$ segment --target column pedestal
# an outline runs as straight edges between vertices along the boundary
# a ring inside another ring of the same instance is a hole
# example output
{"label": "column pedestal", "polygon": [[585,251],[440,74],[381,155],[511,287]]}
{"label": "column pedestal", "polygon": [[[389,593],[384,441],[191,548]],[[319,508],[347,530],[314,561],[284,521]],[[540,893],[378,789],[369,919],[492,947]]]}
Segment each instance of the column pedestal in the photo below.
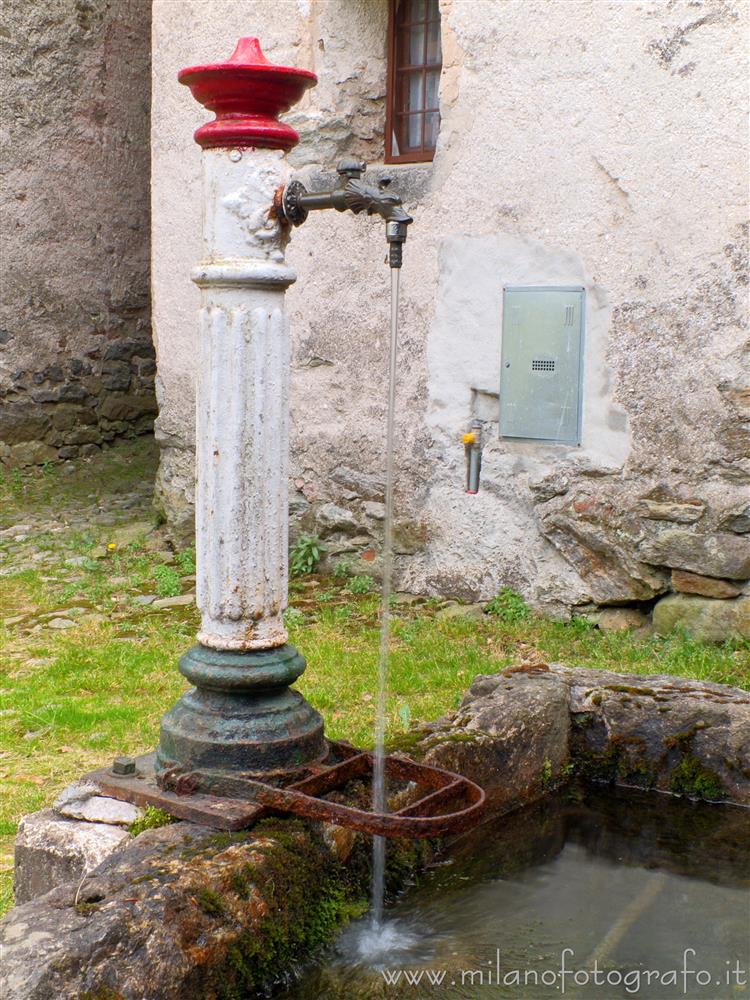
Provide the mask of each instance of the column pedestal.
{"label": "column pedestal", "polygon": [[202,617],[198,643],[181,658],[180,671],[195,686],[163,717],[156,769],[162,783],[180,789],[230,795],[234,778],[283,781],[327,754],[321,716],[289,685],[305,670],[305,660],[288,641],[283,619],[288,589],[288,489],[290,338],[284,307],[285,290],[297,277],[283,259],[288,233],[274,210],[274,196],[290,179],[285,153],[298,140],[295,132],[274,117],[297,101],[315,81],[313,73],[269,65],[255,39],[243,39],[228,62],[183,70],[178,77],[218,118],[197,130],[195,138],[203,148],[203,261],[192,275],[202,294],[196,364],[196,527],[197,603]]}
{"label": "column pedestal", "polygon": [[293,645],[286,644],[275,649],[245,653],[212,650],[202,646],[194,646],[180,661],[180,670],[195,686],[162,719],[160,746],[157,755],[157,772],[172,776],[201,771],[196,787],[213,794],[232,794],[230,778],[260,779],[267,782],[286,782],[309,763],[324,759],[327,751],[322,718],[299,693],[288,686],[304,672],[306,662]]}

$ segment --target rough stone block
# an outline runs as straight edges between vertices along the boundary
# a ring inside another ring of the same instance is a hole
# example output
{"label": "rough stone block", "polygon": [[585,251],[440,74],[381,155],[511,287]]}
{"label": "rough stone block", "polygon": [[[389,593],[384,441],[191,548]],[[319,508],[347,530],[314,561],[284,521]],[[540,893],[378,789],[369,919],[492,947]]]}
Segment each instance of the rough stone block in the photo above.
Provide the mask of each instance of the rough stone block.
{"label": "rough stone block", "polygon": [[156,402],[152,396],[131,396],[113,393],[102,400],[98,411],[100,418],[112,421],[131,421],[145,414],[156,413]]}
{"label": "rough stone block", "polygon": [[45,437],[44,436],[49,426],[50,419],[48,414],[43,412],[38,408],[20,404],[13,405],[5,404],[0,412],[0,439],[8,445],[12,445]]}
{"label": "rough stone block", "polygon": [[57,453],[56,449],[40,441],[28,441],[11,446],[8,458],[8,464],[22,468],[37,465],[56,459]]}
{"label": "rough stone block", "polygon": [[577,571],[585,582],[592,600],[599,605],[621,604],[629,601],[648,600],[667,590],[667,579],[664,573],[645,564],[633,550],[640,528],[627,518],[616,518],[606,504],[602,505],[593,500],[589,502],[576,502],[565,509],[547,514],[540,521],[540,531]]}
{"label": "rough stone block", "polygon": [[90,872],[131,836],[122,827],[101,823],[94,823],[63,818],[50,808],[24,817],[19,827],[15,847],[15,897],[17,903],[22,903],[48,892],[59,885],[82,878],[86,872]]}
{"label": "rough stone block", "polygon": [[102,823],[110,825],[127,827],[143,815],[143,811],[134,805],[105,796],[93,795],[78,799],[72,799],[56,807],[61,816],[71,819],[84,820],[90,823]]}
{"label": "rough stone block", "polygon": [[101,435],[98,429],[94,426],[86,426],[84,427],[78,427],[69,432],[65,436],[65,443],[68,445],[81,445],[93,443],[99,443],[101,440]]}
{"label": "rough stone block", "polygon": [[102,383],[105,389],[112,391],[124,391],[129,388],[131,380],[131,369],[129,363],[122,361],[105,361],[102,365]]}
{"label": "rough stone block", "polygon": [[660,520],[686,524],[693,523],[699,520],[705,513],[706,505],[698,501],[691,502],[659,501],[648,499],[643,499],[636,505],[636,512],[642,517],[653,520]]}
{"label": "rough stone block", "polygon": [[502,807],[515,807],[538,798],[562,775],[567,764],[570,723],[568,705],[568,686],[565,679],[549,671],[547,666],[480,676],[475,679],[457,712],[448,718],[422,745],[425,762],[464,774],[485,788],[494,805]]}
{"label": "rough stone block", "polygon": [[743,507],[726,514],[719,524],[720,530],[728,531],[739,534],[743,534],[750,533],[750,503]]}
{"label": "rough stone block", "polygon": [[731,600],[722,600],[685,594],[674,594],[661,600],[655,605],[653,613],[653,622],[656,633],[665,636],[677,628],[683,629],[691,637],[709,642],[720,642],[732,638],[750,637],[750,597],[742,597]]}
{"label": "rough stone block", "polygon": [[732,533],[701,534],[682,529],[667,529],[653,539],[642,542],[638,548],[639,557],[649,564],[666,566],[708,576],[738,580],[750,579],[750,540]]}
{"label": "rough stone block", "polygon": [[678,592],[691,594],[718,599],[727,599],[739,596],[741,592],[741,588],[730,581],[701,575],[682,570],[672,570],[672,587]]}
{"label": "rough stone block", "polygon": [[652,788],[694,798],[729,801],[750,806],[750,693],[727,686],[666,675],[630,675],[582,668],[568,669],[555,666],[554,670],[566,676],[570,687],[571,756],[581,777],[628,786]]}
{"label": "rough stone block", "polygon": [[333,481],[350,490],[363,499],[368,500],[382,501],[384,497],[385,487],[384,479],[380,476],[345,466],[339,466],[331,472],[330,477]]}
{"label": "rough stone block", "polygon": [[649,618],[644,612],[636,608],[608,608],[596,614],[587,616],[596,623],[600,630],[617,632],[626,630],[643,628],[649,624]]}
{"label": "rough stone block", "polygon": [[352,533],[358,531],[360,527],[353,513],[349,510],[331,503],[324,503],[317,510],[315,514],[315,520],[321,534],[325,536],[333,532]]}
{"label": "rough stone block", "polygon": [[[355,899],[368,891],[367,863],[371,852],[370,837],[325,845],[317,834],[294,819],[279,819],[255,829],[230,835],[183,822],[144,832],[107,858],[83,884],[78,879],[10,911],[0,924],[0,995],[5,1000],[77,1000],[115,996],[135,1000],[197,1000],[201,998],[260,995],[269,976],[283,973],[300,944],[319,933],[321,905],[330,905],[330,885],[340,885]],[[400,872],[411,872],[430,851],[408,846],[399,849]]]}

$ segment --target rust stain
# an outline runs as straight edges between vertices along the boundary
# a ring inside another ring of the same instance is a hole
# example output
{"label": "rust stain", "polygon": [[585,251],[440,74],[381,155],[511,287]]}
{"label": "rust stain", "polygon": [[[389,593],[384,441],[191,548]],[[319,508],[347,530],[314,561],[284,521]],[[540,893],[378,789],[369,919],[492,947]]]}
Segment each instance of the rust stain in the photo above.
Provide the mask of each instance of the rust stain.
{"label": "rust stain", "polygon": [[283,226],[289,228],[289,223],[281,212],[285,185],[281,184],[274,194],[273,202],[268,214],[269,219],[275,219]]}

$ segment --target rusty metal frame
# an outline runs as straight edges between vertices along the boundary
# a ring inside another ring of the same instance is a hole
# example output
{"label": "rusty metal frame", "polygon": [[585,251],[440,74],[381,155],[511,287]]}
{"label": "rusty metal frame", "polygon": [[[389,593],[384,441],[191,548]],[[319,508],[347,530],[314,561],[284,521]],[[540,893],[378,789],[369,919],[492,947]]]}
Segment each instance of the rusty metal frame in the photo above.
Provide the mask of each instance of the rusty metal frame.
{"label": "rusty metal frame", "polygon": [[275,787],[262,781],[239,777],[232,779],[232,797],[189,792],[182,794],[159,787],[154,770],[154,753],[136,758],[136,774],[118,775],[110,769],[101,769],[86,776],[85,780],[96,784],[105,795],[140,805],[156,806],[179,818],[221,830],[241,830],[249,827],[270,812],[292,813],[306,818],[339,825],[372,835],[418,839],[436,837],[465,830],[480,819],[485,803],[485,792],[468,778],[440,768],[418,763],[407,758],[387,756],[385,767],[387,777],[413,785],[415,794],[423,792],[418,798],[395,812],[379,814],[322,798],[325,794],[341,790],[349,781],[371,777],[375,757],[345,743],[330,743],[332,755],[339,762],[311,766],[304,777],[284,787]]}

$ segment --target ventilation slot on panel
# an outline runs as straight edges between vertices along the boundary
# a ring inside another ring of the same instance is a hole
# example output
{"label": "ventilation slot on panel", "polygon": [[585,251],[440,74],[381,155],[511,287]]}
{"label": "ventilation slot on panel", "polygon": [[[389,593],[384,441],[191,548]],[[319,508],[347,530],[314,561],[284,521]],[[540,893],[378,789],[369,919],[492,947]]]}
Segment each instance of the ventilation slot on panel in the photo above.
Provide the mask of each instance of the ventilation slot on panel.
{"label": "ventilation slot on panel", "polygon": [[569,304],[565,306],[564,326],[568,327],[572,327],[574,323],[575,305]]}
{"label": "ventilation slot on panel", "polygon": [[550,359],[533,359],[531,363],[531,370],[535,372],[553,372],[555,369],[555,361]]}

